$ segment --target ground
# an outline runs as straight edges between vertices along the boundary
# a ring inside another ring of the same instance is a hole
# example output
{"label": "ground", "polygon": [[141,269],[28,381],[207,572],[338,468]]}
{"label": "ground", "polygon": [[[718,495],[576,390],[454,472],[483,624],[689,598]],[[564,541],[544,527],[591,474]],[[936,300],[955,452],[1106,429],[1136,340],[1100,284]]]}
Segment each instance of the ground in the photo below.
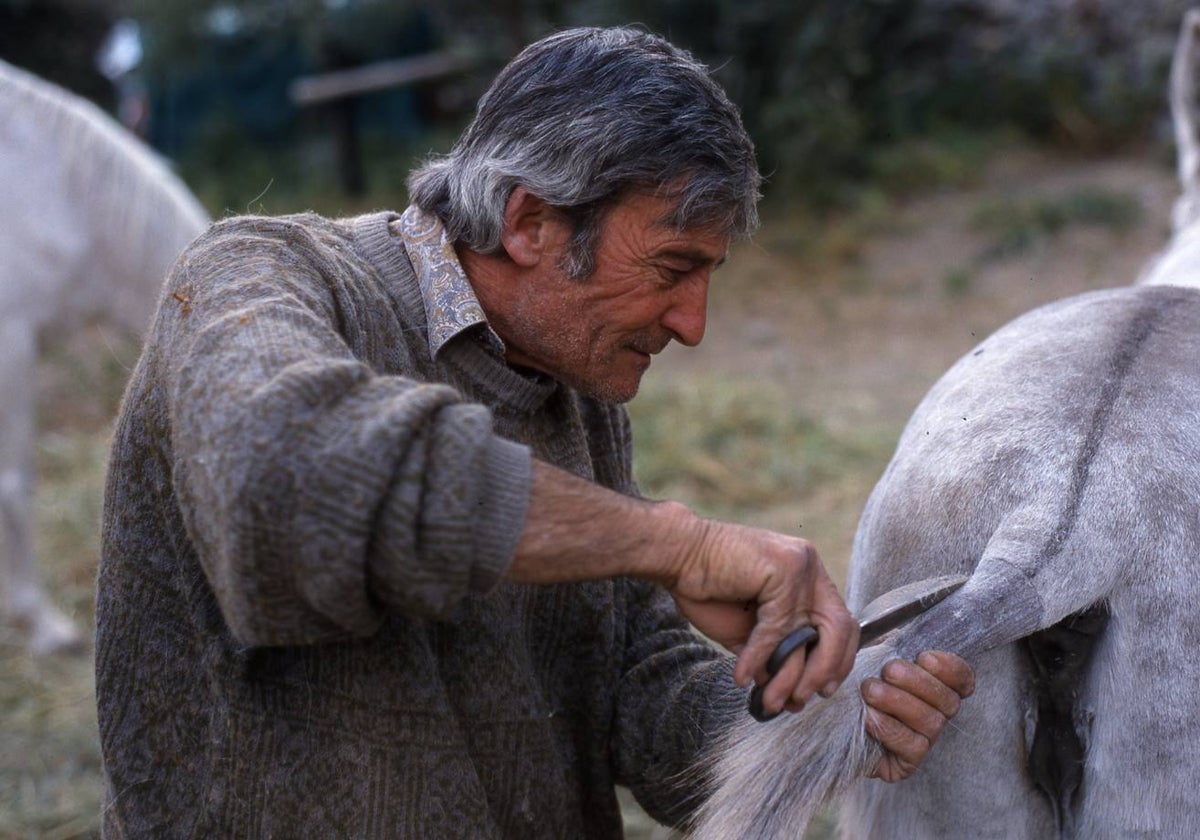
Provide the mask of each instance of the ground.
{"label": "ground", "polygon": [[[672,348],[656,360],[632,409],[639,450],[636,467],[642,486],[650,495],[680,497],[703,511],[806,536],[818,546],[839,583],[844,581],[856,519],[911,410],[942,371],[986,335],[1021,312],[1068,294],[1129,283],[1167,239],[1169,210],[1177,190],[1172,172],[1160,155],[1128,153],[1112,158],[1080,158],[1017,147],[998,154],[967,183],[906,199],[882,198],[858,212],[818,224],[784,208],[769,207],[763,231],[753,242],[738,246],[714,280],[707,337],[699,349]],[[57,603],[90,628],[104,457],[121,386],[138,352],[133,342],[94,325],[48,342],[49,355],[38,371],[41,424],[39,443],[39,556]],[[7,629],[0,638],[0,838],[67,838],[95,835],[101,791],[89,651],[77,658],[30,659]],[[634,807],[629,809],[630,838],[662,837]]]}

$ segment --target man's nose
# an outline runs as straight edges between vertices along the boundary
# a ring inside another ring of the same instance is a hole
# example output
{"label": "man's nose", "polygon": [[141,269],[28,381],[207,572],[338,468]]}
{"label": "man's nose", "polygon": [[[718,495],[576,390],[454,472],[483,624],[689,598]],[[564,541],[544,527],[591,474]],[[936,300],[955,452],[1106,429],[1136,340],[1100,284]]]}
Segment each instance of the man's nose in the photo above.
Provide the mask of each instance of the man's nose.
{"label": "man's nose", "polygon": [[705,333],[708,284],[709,277],[705,274],[691,279],[677,287],[675,296],[670,307],[662,317],[662,325],[672,333],[675,339],[685,346],[697,346],[701,341]]}

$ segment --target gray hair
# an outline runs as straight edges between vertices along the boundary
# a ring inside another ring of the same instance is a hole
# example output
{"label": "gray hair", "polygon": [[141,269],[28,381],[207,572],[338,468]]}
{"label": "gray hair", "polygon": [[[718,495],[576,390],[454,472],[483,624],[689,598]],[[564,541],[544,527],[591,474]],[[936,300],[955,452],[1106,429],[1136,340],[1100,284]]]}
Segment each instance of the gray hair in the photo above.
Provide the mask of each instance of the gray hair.
{"label": "gray hair", "polygon": [[410,175],[408,185],[412,202],[443,220],[451,239],[483,254],[499,252],[505,206],[513,190],[520,185],[564,213],[574,227],[567,272],[573,277],[586,277],[592,272],[595,241],[606,212],[631,192],[644,191],[672,199],[675,209],[667,220],[679,229],[720,226],[734,239],[749,237],[758,226],[757,204],[761,182],[751,141],[734,106],[703,65],[662,38],[631,28],[576,28],[553,34],[527,47],[503,69],[480,100],[475,117],[449,154],[433,158]]}

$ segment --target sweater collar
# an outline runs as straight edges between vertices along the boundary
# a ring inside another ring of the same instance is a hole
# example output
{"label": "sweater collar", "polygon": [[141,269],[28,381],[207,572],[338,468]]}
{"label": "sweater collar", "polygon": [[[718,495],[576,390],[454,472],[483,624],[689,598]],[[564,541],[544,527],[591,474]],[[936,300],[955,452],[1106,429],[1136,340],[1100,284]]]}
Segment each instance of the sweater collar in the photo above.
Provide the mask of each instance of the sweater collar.
{"label": "sweater collar", "polygon": [[[362,252],[385,278],[412,278],[394,287],[394,292],[412,314],[423,313],[426,318],[423,333],[432,361],[453,366],[478,387],[487,392],[491,403],[508,406],[519,413],[537,411],[560,386],[549,376],[520,373],[505,362],[503,342],[490,328],[451,244],[442,245],[444,227],[436,218],[425,222],[426,237],[405,235],[402,216],[388,211],[358,217],[353,223]],[[447,284],[435,282],[426,266],[436,262],[439,254],[443,264],[452,261]],[[438,289],[458,289],[444,295],[442,300],[457,301],[460,305],[439,306],[436,300]],[[418,243],[423,240],[426,244],[424,251]],[[414,221],[415,230],[422,230]],[[434,246],[437,253],[429,254]]]}

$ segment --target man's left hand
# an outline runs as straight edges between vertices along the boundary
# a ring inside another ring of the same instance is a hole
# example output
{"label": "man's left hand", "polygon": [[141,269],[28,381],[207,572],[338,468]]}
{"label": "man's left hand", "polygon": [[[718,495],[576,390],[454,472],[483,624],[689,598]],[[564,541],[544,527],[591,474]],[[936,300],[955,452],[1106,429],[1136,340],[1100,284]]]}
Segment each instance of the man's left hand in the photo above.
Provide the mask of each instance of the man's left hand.
{"label": "man's left hand", "polygon": [[886,663],[879,678],[865,679],[861,687],[862,695],[868,706],[866,731],[883,745],[885,753],[874,769],[873,776],[888,782],[898,781],[912,775],[931,748],[947,722],[957,714],[961,700],[970,696],[974,689],[974,672],[961,657],[945,652],[938,651],[921,653],[915,663],[897,659]]}

